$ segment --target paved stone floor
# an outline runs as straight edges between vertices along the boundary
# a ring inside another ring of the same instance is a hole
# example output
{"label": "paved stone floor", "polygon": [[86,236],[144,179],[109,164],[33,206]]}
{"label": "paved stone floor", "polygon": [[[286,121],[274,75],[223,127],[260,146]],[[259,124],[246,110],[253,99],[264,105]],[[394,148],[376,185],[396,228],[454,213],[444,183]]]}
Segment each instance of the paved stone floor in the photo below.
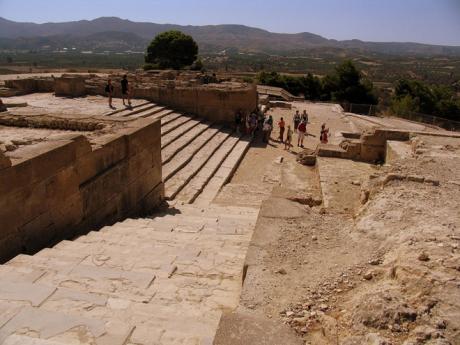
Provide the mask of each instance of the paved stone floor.
{"label": "paved stone floor", "polygon": [[181,209],[174,208],[151,219],[129,219],[121,223],[92,232],[73,241],[64,241],[50,249],[45,249],[33,256],[20,255],[0,268],[0,344],[46,345],[79,344],[115,345],[192,344],[211,344],[222,312],[236,307],[241,289],[243,264],[246,252],[259,211],[252,208],[220,207],[215,206],[204,209],[192,206],[185,206]]}

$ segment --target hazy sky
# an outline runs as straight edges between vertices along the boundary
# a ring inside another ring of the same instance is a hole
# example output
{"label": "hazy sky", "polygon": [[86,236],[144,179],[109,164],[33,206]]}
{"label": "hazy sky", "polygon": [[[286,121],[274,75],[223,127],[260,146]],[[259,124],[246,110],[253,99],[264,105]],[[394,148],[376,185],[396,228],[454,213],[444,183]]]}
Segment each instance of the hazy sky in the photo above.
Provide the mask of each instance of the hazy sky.
{"label": "hazy sky", "polygon": [[350,39],[355,38],[374,41],[411,41],[438,44],[460,45],[460,0],[238,0],[0,0],[0,16],[14,21],[47,22],[55,22],[85,19],[92,19],[102,16],[115,16],[136,21],[145,21],[163,23],[198,25],[211,24],[243,24],[262,28],[276,32],[310,32],[337,39]]}

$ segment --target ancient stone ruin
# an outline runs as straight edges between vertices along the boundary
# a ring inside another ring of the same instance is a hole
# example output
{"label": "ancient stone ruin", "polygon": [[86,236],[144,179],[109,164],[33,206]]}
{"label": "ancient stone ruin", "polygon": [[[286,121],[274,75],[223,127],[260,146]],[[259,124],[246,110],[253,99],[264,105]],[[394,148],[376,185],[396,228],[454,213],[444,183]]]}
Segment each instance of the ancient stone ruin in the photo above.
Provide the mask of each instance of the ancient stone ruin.
{"label": "ancient stone ruin", "polygon": [[[211,83],[199,73],[169,71],[129,74],[133,107],[122,106],[118,84],[122,75],[63,74],[55,77],[11,78],[0,90],[7,111],[0,112],[0,261],[0,344],[49,345],[264,344],[268,345],[355,344],[453,345],[460,342],[459,246],[460,133],[394,118],[367,117],[346,112],[337,105],[303,102],[275,89],[257,89],[254,85],[232,82]],[[277,121],[283,116],[289,126],[296,110],[310,114],[304,148],[297,147],[297,134],[289,150],[279,141],[276,127],[267,145],[258,132],[253,139],[234,130],[235,112],[250,113],[259,103]],[[114,109],[109,109],[104,86],[109,77],[115,84]],[[319,130],[324,122],[330,130],[329,144],[319,144]]]}

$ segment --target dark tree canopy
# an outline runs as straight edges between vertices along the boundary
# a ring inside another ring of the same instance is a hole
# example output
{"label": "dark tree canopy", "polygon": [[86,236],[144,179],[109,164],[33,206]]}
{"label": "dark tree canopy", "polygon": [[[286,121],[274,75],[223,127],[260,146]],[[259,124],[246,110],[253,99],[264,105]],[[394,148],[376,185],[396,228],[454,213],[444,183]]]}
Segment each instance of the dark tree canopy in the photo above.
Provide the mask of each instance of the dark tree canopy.
{"label": "dark tree canopy", "polygon": [[172,30],[157,35],[147,48],[147,53],[145,57],[145,63],[156,65],[160,68],[167,68],[180,69],[193,64],[197,58],[198,52],[198,46],[191,36],[185,34],[179,31]]}
{"label": "dark tree canopy", "polygon": [[316,77],[310,73],[301,77],[297,77],[279,74],[275,72],[268,73],[266,72],[259,73],[258,80],[261,84],[279,87],[283,88],[296,95],[302,94],[306,99],[313,100],[318,100],[367,104],[377,104],[377,99],[374,94],[372,84],[364,78],[360,72],[351,61],[347,61],[336,67],[333,73],[327,75],[323,78]]}
{"label": "dark tree canopy", "polygon": [[456,121],[460,121],[460,99],[457,97],[454,89],[448,86],[430,85],[417,80],[400,79],[395,86],[395,91],[392,102],[392,111],[398,114],[405,114],[413,112],[417,113],[421,113],[443,117]]}

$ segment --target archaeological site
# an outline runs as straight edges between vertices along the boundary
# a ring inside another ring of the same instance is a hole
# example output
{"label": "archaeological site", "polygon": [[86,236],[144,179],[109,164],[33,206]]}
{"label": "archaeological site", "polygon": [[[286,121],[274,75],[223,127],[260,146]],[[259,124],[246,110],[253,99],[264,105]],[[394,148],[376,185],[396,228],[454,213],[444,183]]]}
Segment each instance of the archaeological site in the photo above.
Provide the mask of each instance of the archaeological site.
{"label": "archaeological site", "polygon": [[[0,345],[441,345],[460,345],[460,132],[449,131],[433,125],[396,118],[361,115],[345,111],[339,104],[306,101],[278,88],[262,87],[228,78],[204,83],[198,71],[155,71],[128,73],[133,105],[124,107],[119,88],[115,88],[112,109],[108,106],[105,88],[108,77],[118,86],[122,74],[1,75],[0,86],[0,322]],[[262,141],[262,128],[252,136],[235,127],[235,114],[248,115],[258,108],[274,119],[270,142]],[[309,116],[304,147],[298,147],[298,133],[293,133],[292,150],[278,140],[281,117],[291,127],[296,110]],[[319,143],[323,123],[329,130],[328,142]]]}

